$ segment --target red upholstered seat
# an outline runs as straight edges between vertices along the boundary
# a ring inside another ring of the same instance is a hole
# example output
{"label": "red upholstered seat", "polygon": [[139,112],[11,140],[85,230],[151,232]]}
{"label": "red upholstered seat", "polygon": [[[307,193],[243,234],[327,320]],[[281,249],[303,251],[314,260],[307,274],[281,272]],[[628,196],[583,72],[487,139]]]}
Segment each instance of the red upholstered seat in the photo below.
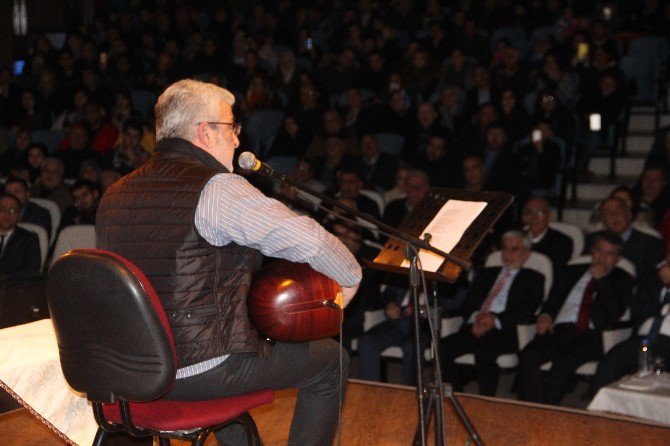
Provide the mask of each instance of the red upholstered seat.
{"label": "red upholstered seat", "polygon": [[98,249],[77,249],[69,252],[56,261],[49,272],[48,283],[49,307],[57,336],[62,369],[67,382],[74,390],[84,393],[92,403],[94,415],[99,426],[93,445],[102,446],[109,433],[124,432],[137,437],[153,436],[160,439],[160,445],[169,444],[168,438],[191,440],[193,446],[202,446],[210,433],[232,423],[240,424],[245,431],[248,445],[261,446],[257,428],[248,410],[273,401],[272,390],[261,390],[233,397],[189,402],[160,399],[174,386],[177,367],[177,358],[171,329],[160,300],[150,282],[138,267],[118,254]]}
{"label": "red upholstered seat", "polygon": [[[177,430],[188,430],[205,426],[215,425],[238,416],[257,406],[271,402],[273,398],[273,392],[269,390],[261,390],[256,392],[244,394],[239,396],[200,401],[173,401],[161,399],[150,402],[142,403],[130,402],[130,406],[133,422],[137,426],[154,430],[166,431]],[[115,423],[121,423],[121,417],[118,404],[103,404],[103,411],[106,418]]]}

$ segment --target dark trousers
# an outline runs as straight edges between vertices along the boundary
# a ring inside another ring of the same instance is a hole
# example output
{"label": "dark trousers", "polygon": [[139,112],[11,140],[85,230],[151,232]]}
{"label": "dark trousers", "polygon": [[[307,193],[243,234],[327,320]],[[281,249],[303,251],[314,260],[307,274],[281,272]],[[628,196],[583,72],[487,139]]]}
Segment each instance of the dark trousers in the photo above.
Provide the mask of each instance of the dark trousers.
{"label": "dark trousers", "polygon": [[393,346],[400,346],[402,350],[402,378],[405,385],[416,385],[416,376],[415,353],[413,331],[413,318],[403,317],[397,320],[387,320],[375,326],[358,339],[358,378],[366,380],[380,381],[381,377],[381,353],[387,348]]}
{"label": "dark trousers", "polygon": [[[640,350],[641,338],[637,336],[633,336],[627,340],[614,346],[604,357],[599,364],[591,385],[591,393],[593,397],[600,388],[636,371],[638,367],[638,355]],[[665,365],[670,364],[670,338],[660,335],[650,346],[650,355],[653,357],[661,357],[665,358]]]}
{"label": "dark trousers", "polygon": [[[553,404],[559,404],[568,388],[575,371],[584,363],[595,360],[600,360],[603,354],[602,339],[601,333],[593,330],[588,330],[584,332],[577,332],[574,324],[559,324],[554,327],[554,334],[548,333],[541,336],[536,336],[523,350],[519,356],[519,364],[517,372],[517,394],[520,399],[528,401]],[[547,388],[543,385],[541,365],[552,360],[552,365],[549,375]]]}
{"label": "dark trousers", "polygon": [[[167,398],[174,400],[198,400],[232,396],[266,388],[276,389],[299,388],[298,395],[289,434],[289,445],[332,445],[338,422],[340,405],[345,393],[349,367],[349,356],[333,339],[325,339],[306,343],[275,343],[265,357],[249,353],[233,354],[218,366],[206,372],[191,377],[178,380]],[[247,444],[242,442],[241,429],[236,427],[223,429],[216,437],[221,444]]]}
{"label": "dark trousers", "polygon": [[441,340],[440,345],[440,353],[442,364],[443,381],[452,383],[455,390],[462,390],[462,383],[458,368],[454,361],[458,357],[467,353],[473,353],[475,358],[475,369],[479,386],[479,394],[491,396],[495,395],[499,379],[500,371],[496,361],[497,357],[503,353],[516,352],[518,347],[516,334],[515,330],[501,330],[493,329],[481,337],[477,338],[471,333],[472,325],[468,324],[456,333]]}

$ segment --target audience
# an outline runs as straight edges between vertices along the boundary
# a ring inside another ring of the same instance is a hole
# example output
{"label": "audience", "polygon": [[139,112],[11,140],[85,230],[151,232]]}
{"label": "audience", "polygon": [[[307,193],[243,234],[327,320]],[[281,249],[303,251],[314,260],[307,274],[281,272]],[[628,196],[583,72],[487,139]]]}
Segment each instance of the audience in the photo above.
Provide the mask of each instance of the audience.
{"label": "audience", "polygon": [[633,334],[629,339],[613,347],[600,362],[591,384],[591,394],[595,395],[600,388],[613,382],[627,374],[635,372],[639,366],[638,361],[639,352],[643,339],[648,340],[651,358],[659,357],[664,359],[666,364],[670,363],[670,309],[670,256],[666,256],[655,277],[642,285],[636,290],[635,295],[631,302],[631,315],[633,326]]}
{"label": "audience", "polygon": [[49,238],[52,230],[52,224],[51,217],[48,210],[29,200],[31,195],[27,182],[23,179],[14,177],[9,177],[5,183],[5,193],[11,194],[20,200],[21,206],[19,217],[19,222],[23,222],[36,224],[44,228]]}
{"label": "audience", "polygon": [[[559,404],[568,388],[572,376],[579,366],[589,361],[599,360],[603,357],[602,331],[614,327],[630,304],[634,283],[633,277],[615,266],[621,257],[623,241],[619,235],[611,231],[602,231],[595,234],[589,263],[570,265],[557,274],[546,302],[543,306],[536,322],[536,336],[520,353],[516,381],[518,398],[528,401]],[[547,382],[543,383],[541,366],[548,361],[552,363]]]}
{"label": "audience", "polygon": [[475,358],[475,369],[480,394],[491,396],[495,395],[498,383],[499,371],[496,359],[500,354],[517,352],[518,348],[516,324],[528,322],[542,301],[544,294],[544,276],[538,272],[523,267],[531,253],[530,243],[523,233],[515,231],[509,231],[502,235],[501,266],[483,268],[475,277],[471,287],[462,305],[462,314],[465,321],[459,331],[441,340],[440,349],[443,378],[454,385],[455,390],[461,390],[463,384],[454,361],[458,357],[467,353],[473,353]]}
{"label": "audience", "polygon": [[[560,169],[576,158],[579,180],[590,180],[589,161],[597,149],[613,143],[630,99],[648,85],[631,83],[620,68],[637,35],[660,35],[667,40],[667,17],[660,13],[652,19],[641,2],[614,9],[610,21],[603,20],[599,3],[530,2],[523,8],[512,8],[504,2],[336,2],[328,7],[275,1],[260,9],[252,3],[205,5],[170,0],[155,2],[96,2],[94,24],[82,23],[74,14],[64,47],[56,48],[46,35],[30,32],[31,53],[14,57],[27,59],[22,74],[0,65],[0,175],[7,179],[6,192],[16,194],[21,203],[19,219],[51,227],[28,199],[30,195],[56,201],[70,223],[93,221],[96,198],[118,179],[143,163],[154,150],[153,98],[176,79],[190,76],[223,85],[235,92],[241,123],[254,111],[271,108],[285,111],[285,120],[269,148],[269,154],[297,163],[290,176],[313,188],[379,214],[379,204],[361,199],[362,187],[381,193],[385,206],[384,219],[395,227],[433,186],[457,187],[473,191],[502,191],[515,195],[515,203],[494,227],[494,235],[525,224],[534,249],[549,255],[558,274],[571,252],[570,243],[548,227],[552,207],[560,211],[564,192],[556,179],[569,179]],[[636,265],[638,285],[654,279],[657,265],[670,243],[666,177],[670,171],[670,137],[660,130],[647,164],[632,192],[620,188],[616,195],[626,199],[625,208],[607,198],[600,207],[596,227],[615,231],[625,240],[621,253]],[[285,185],[268,191],[304,213],[316,215],[318,200]],[[374,257],[363,233],[340,222],[331,227],[350,242],[350,249]],[[395,133],[404,143],[400,156],[389,155],[374,134]],[[382,306],[372,286],[360,290],[357,309]],[[404,287],[386,294],[385,301],[401,307]],[[493,38],[512,26],[522,31],[520,38]],[[597,112],[601,117],[601,130],[591,130],[586,117]],[[646,234],[657,229],[666,243]],[[491,393],[491,374],[482,387]],[[361,314],[348,312],[346,324]],[[479,248],[488,255],[488,243]],[[533,140],[531,130],[540,130]]]}
{"label": "audience", "polygon": [[59,230],[65,227],[73,225],[85,224],[94,225],[98,205],[100,197],[100,193],[96,184],[86,180],[77,180],[70,188],[73,204],[64,211]]}
{"label": "audience", "polygon": [[[635,267],[637,280],[638,283],[643,283],[655,274],[656,266],[663,258],[664,252],[662,240],[658,237],[646,233],[632,226],[632,210],[622,199],[611,197],[604,201],[600,207],[600,212],[604,229],[611,231],[619,235],[623,241],[620,251],[621,255],[632,262]],[[585,249],[589,250],[595,239],[596,233],[587,236]]]}
{"label": "audience", "polygon": [[39,273],[41,265],[41,253],[38,238],[36,234],[17,226],[21,207],[21,203],[18,198],[10,194],[2,194],[0,198],[0,276],[5,276],[11,279],[31,276]]}
{"label": "audience", "polygon": [[530,241],[532,250],[546,255],[551,261],[555,271],[566,265],[568,261],[572,256],[573,246],[573,242],[571,238],[564,234],[554,229],[550,228],[549,224],[553,216],[553,212],[549,203],[545,198],[537,197],[528,200],[525,205],[522,211],[522,220],[525,225],[526,234]]}
{"label": "audience", "polygon": [[57,203],[62,213],[72,204],[72,200],[68,185],[64,182],[65,168],[64,164],[61,159],[54,157],[46,157],[42,163],[40,171],[40,175],[35,182],[31,191],[31,196],[42,198],[47,198]]}

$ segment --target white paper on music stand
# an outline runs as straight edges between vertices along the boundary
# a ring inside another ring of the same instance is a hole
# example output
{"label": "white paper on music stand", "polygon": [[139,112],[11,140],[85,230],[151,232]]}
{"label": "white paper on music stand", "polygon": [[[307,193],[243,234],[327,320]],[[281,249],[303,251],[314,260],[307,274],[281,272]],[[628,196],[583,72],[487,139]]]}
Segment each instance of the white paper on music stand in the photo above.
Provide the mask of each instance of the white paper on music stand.
{"label": "white paper on music stand", "polygon": [[[444,252],[449,253],[462,237],[465,232],[470,225],[484,209],[488,203],[487,202],[455,200],[448,200],[433,219],[426,227],[421,235],[422,240],[427,232],[431,235],[430,244],[436,248]],[[423,270],[432,272],[436,272],[444,261],[444,258],[432,252],[421,249],[419,253],[419,257]],[[403,267],[410,267],[409,261],[405,260],[401,265]]]}

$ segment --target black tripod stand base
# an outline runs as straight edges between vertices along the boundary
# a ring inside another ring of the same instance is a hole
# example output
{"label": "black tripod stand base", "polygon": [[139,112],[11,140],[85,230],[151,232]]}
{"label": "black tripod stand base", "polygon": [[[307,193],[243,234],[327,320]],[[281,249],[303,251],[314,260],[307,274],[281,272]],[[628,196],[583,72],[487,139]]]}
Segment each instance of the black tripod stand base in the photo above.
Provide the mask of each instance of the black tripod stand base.
{"label": "black tripod stand base", "polygon": [[[431,420],[435,419],[435,446],[441,446],[445,445],[446,440],[443,435],[443,431],[442,427],[444,422],[443,404],[438,400],[441,388],[442,398],[446,397],[456,413],[461,423],[467,430],[473,442],[478,446],[483,446],[484,444],[475,429],[471,421],[464,410],[453,391],[452,385],[447,383],[436,384],[432,383],[425,386],[423,402],[425,414],[425,432],[429,430]],[[421,425],[416,428],[413,444],[415,446],[421,445]],[[421,419],[418,423],[422,423]]]}

